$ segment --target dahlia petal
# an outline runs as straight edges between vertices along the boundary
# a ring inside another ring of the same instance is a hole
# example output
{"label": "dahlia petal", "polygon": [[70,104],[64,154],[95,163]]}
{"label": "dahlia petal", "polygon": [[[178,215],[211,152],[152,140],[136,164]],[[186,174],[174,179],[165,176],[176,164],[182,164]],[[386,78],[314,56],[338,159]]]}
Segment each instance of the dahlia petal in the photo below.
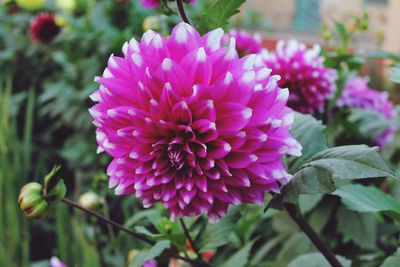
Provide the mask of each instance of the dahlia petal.
{"label": "dahlia petal", "polygon": [[235,103],[229,102],[227,103],[222,103],[218,106],[217,113],[217,126],[218,130],[222,133],[237,132],[243,129],[247,125],[251,118],[252,114],[252,110],[245,106]]}
{"label": "dahlia petal", "polygon": [[236,169],[245,168],[249,167],[249,165],[258,160],[258,158],[255,154],[249,153],[237,152],[233,152],[229,154],[230,155],[226,158],[226,162],[229,167]]}

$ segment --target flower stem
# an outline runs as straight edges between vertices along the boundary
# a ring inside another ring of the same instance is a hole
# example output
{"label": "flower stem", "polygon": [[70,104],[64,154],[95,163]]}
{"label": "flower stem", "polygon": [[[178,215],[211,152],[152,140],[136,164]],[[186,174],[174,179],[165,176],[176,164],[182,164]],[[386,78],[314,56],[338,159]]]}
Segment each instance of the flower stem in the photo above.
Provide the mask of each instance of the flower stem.
{"label": "flower stem", "polygon": [[183,219],[181,218],[179,218],[180,223],[184,231],[184,233],[190,244],[195,253],[196,253],[197,257],[197,258],[201,258],[201,256],[193,240]]}
{"label": "flower stem", "polygon": [[289,204],[285,204],[285,208],[291,217],[305,233],[317,248],[331,265],[333,267],[343,267],[336,257],[331,249],[324,243],[320,237],[311,227],[307,222],[300,212],[295,204]]}
{"label": "flower stem", "polygon": [[127,233],[136,238],[151,245],[155,245],[155,242],[140,234],[134,232],[120,224],[119,224],[100,214],[94,211],[85,208],[81,206],[77,203],[70,200],[64,197],[63,202],[66,204],[74,208],[75,208],[79,209],[90,215],[95,217],[100,220],[126,233]]}
{"label": "flower stem", "polygon": [[181,17],[184,22],[189,24],[190,25],[191,25],[190,21],[186,14],[182,0],[176,0],[176,2],[178,9],[179,13]]}
{"label": "flower stem", "polygon": [[[62,201],[69,206],[80,210],[90,215],[95,217],[101,221],[110,225],[140,240],[149,244],[150,245],[155,245],[156,242],[140,234],[134,232],[120,224],[119,224],[100,214],[94,211],[88,209],[71,200],[64,198]],[[211,264],[200,259],[192,259],[178,255],[174,255],[171,257],[178,259],[179,259],[188,263],[195,267],[214,267]]]}

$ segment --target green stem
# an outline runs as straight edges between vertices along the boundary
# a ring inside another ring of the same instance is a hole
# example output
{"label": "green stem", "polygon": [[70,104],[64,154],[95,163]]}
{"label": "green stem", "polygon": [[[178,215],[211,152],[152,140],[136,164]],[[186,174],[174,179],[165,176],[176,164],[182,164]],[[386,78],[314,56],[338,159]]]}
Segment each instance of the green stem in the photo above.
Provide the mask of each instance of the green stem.
{"label": "green stem", "polygon": [[[117,223],[102,215],[94,211],[93,211],[81,206],[77,203],[73,201],[66,198],[65,199],[64,197],[63,202],[69,206],[80,210],[94,217],[95,217],[101,221],[110,225],[117,229],[126,233],[150,245],[155,245],[156,242],[148,238],[143,235],[136,233],[127,228],[126,228],[122,225]],[[188,263],[195,267],[214,267],[211,264],[200,259],[192,259],[178,255],[174,255],[171,257],[178,259],[179,259]]]}
{"label": "green stem", "polygon": [[194,242],[186,225],[183,219],[181,218],[179,218],[180,223],[184,231],[185,235],[187,238],[192,248],[196,254],[197,258],[201,258],[201,256],[198,249],[197,248]]}
{"label": "green stem", "polygon": [[63,202],[66,204],[74,208],[81,209],[79,210],[83,211],[88,214],[95,217],[100,220],[116,228],[117,229],[122,231],[138,239],[151,245],[155,245],[155,243],[153,240],[149,239],[143,235],[134,232],[120,224],[119,224],[100,214],[94,211],[85,208],[81,206],[77,203],[70,200],[64,197]]}
{"label": "green stem", "polygon": [[183,21],[188,24],[191,25],[190,21],[186,14],[184,7],[183,2],[182,0],[176,0],[176,2],[178,9],[180,15]]}
{"label": "green stem", "polygon": [[332,250],[328,247],[320,237],[311,227],[307,222],[300,212],[295,204],[291,204],[285,203],[285,207],[288,213],[309,238],[313,243],[317,249],[321,252],[326,259],[331,265],[333,267],[343,267],[336,257]]}

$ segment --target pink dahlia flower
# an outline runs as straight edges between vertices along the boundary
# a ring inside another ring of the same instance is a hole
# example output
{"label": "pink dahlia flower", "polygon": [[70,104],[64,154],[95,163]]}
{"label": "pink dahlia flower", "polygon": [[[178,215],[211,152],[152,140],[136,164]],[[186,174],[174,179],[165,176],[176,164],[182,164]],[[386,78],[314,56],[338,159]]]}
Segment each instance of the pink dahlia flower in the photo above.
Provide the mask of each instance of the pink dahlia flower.
{"label": "pink dahlia flower", "polygon": [[[369,78],[367,77],[363,77],[355,76],[349,80],[346,84],[342,95],[338,101],[336,106],[342,107],[346,107],[358,109],[368,109],[379,113],[382,119],[391,119],[395,117],[396,113],[392,103],[389,99],[387,92],[383,92],[373,89],[368,86]],[[378,146],[383,147],[392,140],[396,129],[395,126],[391,126],[376,138],[375,137],[374,143]]]}
{"label": "pink dahlia flower", "polygon": [[[161,2],[161,0],[141,0],[143,6],[147,8],[158,8],[160,6]],[[188,2],[189,3],[194,4],[196,0],[184,0],[184,2]]]}
{"label": "pink dahlia flower", "polygon": [[278,76],[270,76],[269,68],[255,66],[256,54],[239,59],[233,40],[230,48],[220,46],[223,35],[223,29],[216,29],[202,36],[189,24],[181,23],[175,26],[169,39],[149,29],[138,43],[134,38],[123,46],[123,57],[111,56],[102,77],[96,78],[101,87],[91,97],[97,104],[90,109],[96,127],[99,151],[105,151],[114,158],[108,167],[109,185],[115,188],[116,195],[133,194],[142,199],[146,208],[159,201],[170,210],[172,218],[184,216],[194,216],[201,213],[208,214],[210,220],[215,220],[225,214],[230,204],[251,203],[263,203],[265,191],[279,191],[279,183],[285,183],[291,177],[286,171],[281,159],[285,155],[301,155],[300,144],[288,133],[293,120],[293,111],[286,107],[289,91],[277,86]]}
{"label": "pink dahlia flower", "polygon": [[31,36],[32,40],[37,43],[49,43],[57,36],[60,31],[60,28],[56,23],[54,14],[44,12],[34,17],[30,24],[30,28]]}
{"label": "pink dahlia flower", "polygon": [[260,34],[256,33],[252,34],[243,30],[240,30],[232,29],[229,33],[224,36],[223,41],[225,43],[229,43],[231,37],[235,38],[236,42],[236,49],[240,56],[244,56],[250,54],[257,54],[261,52],[262,50],[262,38]]}
{"label": "pink dahlia flower", "polygon": [[275,51],[271,52],[266,51],[262,53],[265,64],[272,69],[272,74],[280,75],[281,79],[278,84],[281,87],[290,89],[290,95],[288,105],[295,110],[304,113],[322,112],[324,108],[326,100],[330,98],[335,89],[335,82],[337,75],[335,70],[328,68],[323,65],[324,58],[319,56],[320,48],[317,44],[311,49],[307,49],[305,45],[296,41],[292,40],[286,43],[283,40],[278,42]]}

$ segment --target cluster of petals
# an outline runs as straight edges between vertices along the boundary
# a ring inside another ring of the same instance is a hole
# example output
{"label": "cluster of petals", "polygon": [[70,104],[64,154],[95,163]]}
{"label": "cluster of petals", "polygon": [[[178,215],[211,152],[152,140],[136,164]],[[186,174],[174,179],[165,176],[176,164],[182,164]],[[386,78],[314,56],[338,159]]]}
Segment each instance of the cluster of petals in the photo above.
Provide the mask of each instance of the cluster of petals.
{"label": "cluster of petals", "polygon": [[[147,8],[156,8],[160,7],[161,1],[163,0],[141,0],[142,5]],[[196,0],[188,0],[190,1],[186,1],[192,4],[194,4]]]}
{"label": "cluster of petals", "polygon": [[56,23],[55,15],[51,13],[45,12],[43,12],[34,17],[30,24],[30,28],[31,36],[32,40],[37,43],[49,43],[57,36],[60,31],[60,28]]}
{"label": "cluster of petals", "polygon": [[[390,101],[388,93],[380,91],[373,89],[368,86],[369,78],[365,77],[355,76],[348,80],[341,96],[337,102],[337,107],[345,107],[357,109],[366,109],[371,110],[376,112],[380,115],[382,119],[391,119],[396,116],[396,112],[391,101]],[[374,143],[382,147],[389,143],[393,138],[396,128],[395,126],[390,126],[381,134],[375,138]]]}
{"label": "cluster of petals", "polygon": [[308,49],[305,44],[293,40],[287,42],[281,41],[277,43],[275,51],[270,52],[263,49],[262,56],[266,66],[272,69],[272,74],[280,75],[281,79],[278,86],[285,88],[289,88],[290,92],[290,97],[288,102],[288,106],[301,113],[306,113],[322,112],[327,100],[331,97],[336,87],[335,82],[337,78],[337,74],[335,70],[323,66],[324,58],[320,56],[320,48],[318,44]]}
{"label": "cluster of petals", "polygon": [[287,182],[291,177],[285,170],[282,157],[286,155],[300,156],[302,146],[288,133],[293,121],[293,111],[286,106],[289,94],[288,89],[281,89],[277,84],[279,77],[270,75],[270,69],[257,65],[256,54],[239,58],[233,38],[228,48],[221,45],[224,33],[222,29],[216,29],[202,36],[189,24],[181,23],[174,27],[169,39],[149,29],[138,43],[134,38],[123,46],[123,57],[111,56],[103,75],[96,79],[101,87],[90,96],[97,104],[90,109],[96,128],[99,152],[104,151],[113,157],[107,171],[110,187],[114,187],[117,195],[133,194],[142,199],[146,208],[159,201],[170,210],[171,218],[207,214],[212,221],[224,216],[229,205],[244,203],[263,203],[265,191],[279,191],[280,184]]}
{"label": "cluster of petals", "polygon": [[236,42],[236,49],[240,56],[242,56],[250,54],[257,54],[261,52],[263,48],[262,45],[262,38],[260,34],[261,33],[250,33],[244,30],[234,29],[232,29],[224,36],[223,41],[225,44],[229,43],[229,42],[231,38],[235,38]]}

